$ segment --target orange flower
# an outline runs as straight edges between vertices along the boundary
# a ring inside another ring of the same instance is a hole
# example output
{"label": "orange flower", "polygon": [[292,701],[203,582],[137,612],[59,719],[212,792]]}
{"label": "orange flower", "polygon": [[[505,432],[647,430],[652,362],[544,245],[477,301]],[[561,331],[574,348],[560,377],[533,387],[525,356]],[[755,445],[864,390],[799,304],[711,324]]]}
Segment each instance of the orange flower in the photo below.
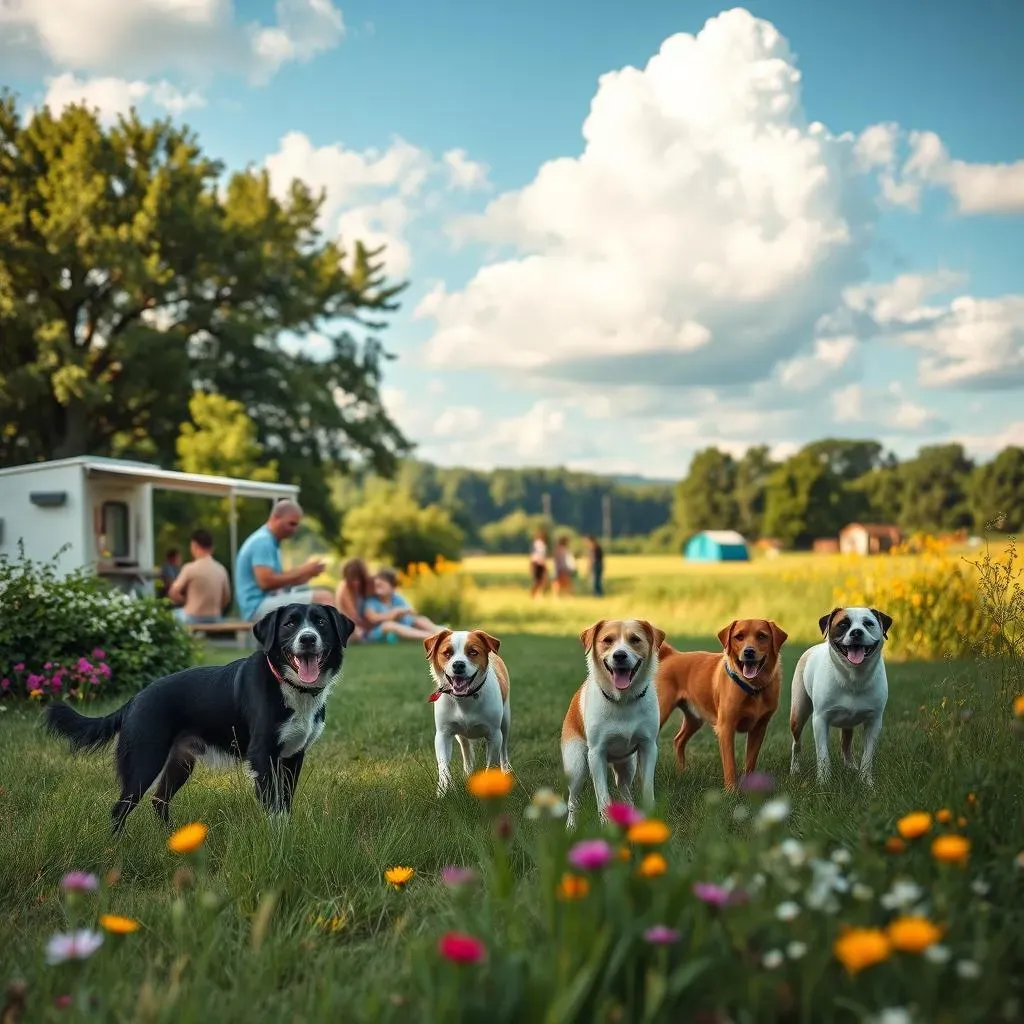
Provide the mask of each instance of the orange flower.
{"label": "orange flower", "polygon": [[949,809],[943,808],[936,812],[936,820],[941,823],[949,823],[952,819],[952,814]]}
{"label": "orange flower", "polygon": [[1013,703],[1013,708],[1015,716],[1020,718],[1024,718],[1024,695],[1016,697]]}
{"label": "orange flower", "polygon": [[628,846],[621,846],[618,851],[618,859],[625,862],[631,860],[631,852]]}
{"label": "orange flower", "polygon": [[932,821],[931,815],[926,812],[913,812],[899,819],[896,824],[897,830],[902,837],[909,840],[918,838],[926,833],[931,829]]}
{"label": "orange flower", "polygon": [[658,852],[651,852],[643,857],[638,868],[638,874],[646,878],[652,878],[661,876],[665,874],[667,870],[667,863],[664,857]]}
{"label": "orange flower", "polygon": [[562,877],[558,892],[559,897],[564,900],[576,900],[584,898],[589,892],[589,881],[584,877],[567,873]]}
{"label": "orange flower", "polygon": [[920,954],[930,946],[938,942],[942,936],[942,930],[926,918],[919,916],[903,916],[892,921],[887,928],[887,936],[893,948],[905,952]]}
{"label": "orange flower", "polygon": [[626,834],[627,841],[637,845],[657,845],[666,842],[671,834],[671,829],[662,821],[655,819],[646,819],[630,826]]}
{"label": "orange flower", "polygon": [[966,818],[960,815],[957,820],[958,827],[963,828],[967,826],[968,822]]}
{"label": "orange flower", "polygon": [[395,866],[385,870],[384,875],[386,881],[397,889],[402,889],[414,876],[416,872],[412,867],[404,866]]}
{"label": "orange flower", "polygon": [[907,845],[904,840],[897,836],[889,836],[885,841],[885,848],[886,852],[894,854],[905,852]]}
{"label": "orange flower", "polygon": [[932,856],[938,861],[955,864],[962,866],[966,865],[970,853],[971,843],[966,837],[954,834],[948,834],[936,837],[931,846]]}
{"label": "orange flower", "polygon": [[972,805],[976,805],[977,801],[976,795],[971,791],[967,796],[966,800],[968,804]]}
{"label": "orange flower", "polygon": [[175,831],[167,840],[168,849],[176,853],[184,854],[194,852],[204,843],[208,833],[208,827],[202,823],[190,823]]}
{"label": "orange flower", "polygon": [[850,974],[855,974],[867,967],[887,960],[891,954],[892,949],[890,941],[884,932],[878,929],[864,928],[850,928],[837,939],[833,948],[834,953]]}
{"label": "orange flower", "polygon": [[137,931],[140,926],[138,921],[127,917],[110,914],[102,914],[99,919],[99,923],[103,929],[113,934],[128,934]]}
{"label": "orange flower", "polygon": [[475,772],[468,777],[466,783],[470,794],[478,799],[502,798],[510,793],[514,785],[514,777],[510,774],[506,774],[498,768],[486,768]]}

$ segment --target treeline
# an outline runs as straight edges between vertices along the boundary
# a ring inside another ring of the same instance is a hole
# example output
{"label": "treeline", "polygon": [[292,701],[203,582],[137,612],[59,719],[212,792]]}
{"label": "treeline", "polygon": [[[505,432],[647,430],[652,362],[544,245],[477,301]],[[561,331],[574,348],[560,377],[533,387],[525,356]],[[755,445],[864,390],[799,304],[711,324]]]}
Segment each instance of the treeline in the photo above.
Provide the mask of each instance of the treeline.
{"label": "treeline", "polygon": [[676,541],[702,529],[736,529],[749,539],[773,537],[788,547],[806,548],[817,538],[835,537],[842,526],[852,521],[895,524],[905,531],[949,532],[958,530],[1016,532],[1024,525],[1024,447],[1008,446],[989,462],[976,464],[958,443],[923,446],[912,459],[901,461],[874,440],[825,439],[809,443],[785,461],[772,462],[767,446],[751,447],[740,459],[711,446],[695,455],[687,476],[675,487],[671,531]]}

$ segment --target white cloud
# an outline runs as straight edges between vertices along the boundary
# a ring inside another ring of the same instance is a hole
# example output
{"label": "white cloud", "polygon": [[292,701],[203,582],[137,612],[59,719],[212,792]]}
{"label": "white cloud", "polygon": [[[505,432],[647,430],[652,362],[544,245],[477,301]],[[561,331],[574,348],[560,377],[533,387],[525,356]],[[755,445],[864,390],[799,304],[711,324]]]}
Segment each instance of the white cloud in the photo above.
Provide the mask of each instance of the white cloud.
{"label": "white cloud", "polygon": [[459,148],[450,150],[444,153],[443,158],[449,177],[450,187],[457,189],[470,190],[484,188],[488,183],[488,168],[485,164],[470,159],[464,149]]}
{"label": "white cloud", "polygon": [[1024,447],[1024,420],[1017,420],[1008,424],[1002,430],[989,434],[962,434],[956,440],[963,444],[968,453],[977,458],[990,458],[1004,448],[1009,446]]}
{"label": "white cloud", "polygon": [[955,288],[964,282],[964,275],[953,271],[944,270],[933,273],[907,273],[883,283],[867,283],[848,287],[843,294],[843,301],[848,308],[856,312],[867,314],[877,325],[910,324],[930,319],[941,314],[941,307],[926,306],[926,300],[937,293]]}
{"label": "white cloud", "polygon": [[184,93],[166,80],[152,83],[141,80],[131,81],[114,77],[80,78],[71,73],[65,73],[48,79],[44,104],[57,116],[68,105],[85,103],[89,108],[96,110],[101,120],[106,123],[114,122],[119,114],[128,114],[131,107],[139,107],[145,100],[170,113],[178,115],[188,109],[205,105],[204,99],[196,92]]}
{"label": "white cloud", "polygon": [[900,383],[893,382],[884,388],[867,388],[857,382],[831,392],[831,400],[834,423],[842,425],[849,424],[863,424],[876,432],[891,435],[934,435],[947,427],[946,422],[933,411],[907,398]]}

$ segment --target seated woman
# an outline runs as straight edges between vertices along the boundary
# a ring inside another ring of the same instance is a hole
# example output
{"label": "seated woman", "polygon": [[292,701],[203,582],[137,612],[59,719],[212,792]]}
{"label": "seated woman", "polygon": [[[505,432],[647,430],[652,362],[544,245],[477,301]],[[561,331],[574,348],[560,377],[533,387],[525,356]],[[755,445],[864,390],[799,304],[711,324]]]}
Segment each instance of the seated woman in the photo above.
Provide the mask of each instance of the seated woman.
{"label": "seated woman", "polygon": [[426,617],[418,614],[397,591],[397,574],[391,569],[383,568],[373,577],[374,595],[367,598],[364,604],[363,614],[370,627],[365,639],[370,642],[385,640],[392,642],[397,639],[423,640],[437,632],[442,628]]}
{"label": "seated woman", "polygon": [[365,641],[372,627],[365,616],[365,603],[374,593],[373,582],[365,562],[361,558],[353,557],[346,561],[342,569],[342,577],[336,592],[336,607],[357,625],[350,639],[355,642]]}

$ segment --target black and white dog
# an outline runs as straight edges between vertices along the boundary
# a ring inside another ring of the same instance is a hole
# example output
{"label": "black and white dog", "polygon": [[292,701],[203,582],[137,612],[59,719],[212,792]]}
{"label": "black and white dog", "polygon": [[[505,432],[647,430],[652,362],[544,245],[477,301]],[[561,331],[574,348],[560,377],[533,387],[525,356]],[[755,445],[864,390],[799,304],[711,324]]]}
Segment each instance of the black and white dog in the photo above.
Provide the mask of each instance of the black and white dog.
{"label": "black and white dog", "polygon": [[46,729],[67,739],[75,749],[97,750],[119,733],[115,764],[122,791],[111,812],[113,833],[119,833],[127,816],[156,782],[152,805],[165,823],[170,824],[169,802],[189,778],[198,759],[216,768],[247,761],[261,803],[269,813],[290,813],[292,800],[307,749],[319,738],[325,726],[326,704],[331,687],[340,676],[346,645],[355,623],[330,606],[290,604],[268,613],[253,625],[253,634],[263,649],[226,665],[191,668],[157,679],[110,714],[94,719],[82,715],[65,703],[54,703],[46,709]]}

